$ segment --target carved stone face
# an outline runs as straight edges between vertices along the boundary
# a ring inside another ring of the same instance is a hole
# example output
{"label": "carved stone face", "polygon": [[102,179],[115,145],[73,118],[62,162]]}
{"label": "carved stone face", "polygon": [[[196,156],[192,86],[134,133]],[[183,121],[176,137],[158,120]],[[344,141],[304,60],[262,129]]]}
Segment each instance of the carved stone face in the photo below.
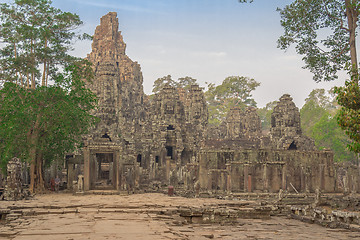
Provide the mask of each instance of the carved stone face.
{"label": "carved stone face", "polygon": [[166,104],[165,109],[165,113],[168,114],[174,114],[174,107],[173,103],[170,103],[170,102]]}

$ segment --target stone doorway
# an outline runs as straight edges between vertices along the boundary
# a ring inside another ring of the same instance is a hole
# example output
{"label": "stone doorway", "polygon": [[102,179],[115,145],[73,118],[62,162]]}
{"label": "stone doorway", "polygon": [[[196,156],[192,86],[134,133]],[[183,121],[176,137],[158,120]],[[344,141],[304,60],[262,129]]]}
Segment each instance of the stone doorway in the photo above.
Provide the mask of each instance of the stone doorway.
{"label": "stone doorway", "polygon": [[114,181],[114,169],[115,171],[114,164],[114,154],[112,153],[97,153],[95,154],[96,158],[96,176],[95,189],[114,189],[115,184]]}

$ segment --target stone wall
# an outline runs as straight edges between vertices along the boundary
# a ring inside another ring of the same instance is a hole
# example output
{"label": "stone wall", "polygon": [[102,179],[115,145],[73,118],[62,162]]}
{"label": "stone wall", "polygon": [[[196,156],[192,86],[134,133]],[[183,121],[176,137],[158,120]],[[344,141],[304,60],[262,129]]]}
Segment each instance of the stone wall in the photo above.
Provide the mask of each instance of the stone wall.
{"label": "stone wall", "polygon": [[3,196],[4,194],[4,200],[11,201],[15,201],[20,200],[26,197],[29,194],[23,189],[22,170],[22,164],[20,159],[16,158],[13,158],[8,162],[7,167],[7,174],[4,191]]}
{"label": "stone wall", "polygon": [[327,151],[315,152],[260,149],[228,150],[203,150],[199,154],[200,187],[204,190],[242,192],[277,192],[281,189],[291,192],[313,192],[317,189],[327,192],[333,192],[337,191],[335,179],[335,170],[332,161],[332,153]]}

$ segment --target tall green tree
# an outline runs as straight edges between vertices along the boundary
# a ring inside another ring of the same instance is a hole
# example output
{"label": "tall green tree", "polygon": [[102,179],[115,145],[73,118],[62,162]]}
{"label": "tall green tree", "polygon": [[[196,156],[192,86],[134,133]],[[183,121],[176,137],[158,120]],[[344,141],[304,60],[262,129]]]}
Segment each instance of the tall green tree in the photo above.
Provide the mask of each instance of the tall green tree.
{"label": "tall green tree", "polygon": [[183,77],[179,78],[177,82],[176,83],[176,87],[178,88],[182,88],[186,90],[190,89],[191,85],[195,85],[198,84],[196,79],[192,78],[193,77],[185,76],[187,77]]}
{"label": "tall green tree", "polygon": [[[40,191],[44,188],[43,175],[44,165],[48,164],[55,158],[62,158],[64,153],[74,148],[81,138],[81,134],[85,133],[90,125],[94,122],[94,118],[89,114],[89,110],[95,108],[95,96],[87,89],[83,80],[90,80],[93,75],[89,62],[71,57],[68,52],[72,49],[72,41],[89,35],[80,36],[74,30],[82,24],[78,15],[62,11],[51,6],[51,0],[14,0],[12,4],[0,3],[1,14],[0,19],[0,40],[3,44],[0,53],[0,79],[5,81],[0,91],[0,163],[3,169],[9,159],[16,156],[30,163],[30,192]],[[47,85],[51,81],[53,85]]]}
{"label": "tall green tree", "polygon": [[[312,133],[314,125],[325,115],[328,115],[335,112],[334,111],[336,108],[334,101],[331,99],[331,95],[326,93],[325,89],[314,89],[305,100],[305,104],[303,106],[300,110],[301,122],[301,126],[303,131],[307,136],[312,137]],[[334,114],[331,115],[334,116]]]}
{"label": "tall green tree", "polygon": [[304,134],[314,139],[316,147],[321,150],[325,148],[330,149],[334,152],[334,160],[338,162],[345,161],[355,161],[356,158],[355,154],[349,151],[346,146],[350,143],[350,140],[337,123],[337,117],[339,106],[334,99],[333,90],[330,90],[328,95],[324,89],[314,89],[309,95],[300,111],[301,120],[301,124]]}
{"label": "tall green tree", "polygon": [[[359,74],[356,44],[356,38],[359,30],[360,0],[296,0],[283,9],[279,9],[281,17],[281,24],[284,29],[284,35],[279,38],[278,43],[278,47],[282,49],[287,49],[290,45],[295,45],[297,53],[303,56],[303,60],[305,64],[304,68],[309,69],[314,75],[314,80],[318,82],[323,80],[328,81],[338,78],[337,72],[341,70],[346,70],[349,72],[350,80],[346,81],[345,86],[337,88],[335,90],[338,102],[341,107],[338,117],[338,123],[352,141],[349,147],[352,151],[360,153],[360,117]],[[251,2],[253,1],[239,0],[239,2]]]}
{"label": "tall green tree", "polygon": [[323,80],[328,81],[333,80],[338,78],[337,73],[339,70],[343,70],[350,65],[356,74],[358,67],[355,40],[358,28],[360,4],[358,0],[315,0],[311,1],[305,0],[297,0],[282,9],[279,9],[281,17],[281,24],[284,29],[284,35],[279,38],[278,43],[279,48],[285,49],[294,44],[298,54],[302,55],[305,63],[304,67],[310,70],[314,75],[314,80],[318,82]]}
{"label": "tall green tree", "polygon": [[277,105],[278,101],[273,101],[268,103],[267,103],[265,107],[261,108],[258,108],[257,111],[261,121],[261,125],[262,129],[264,132],[268,132],[270,131],[271,123],[271,115],[275,106]]}
{"label": "tall green tree", "polygon": [[[329,81],[337,78],[337,72],[340,70],[349,70],[350,81],[347,81],[344,87],[336,88],[337,98],[338,102],[341,107],[338,116],[338,121],[342,129],[344,129],[352,141],[349,146],[352,151],[356,152],[360,152],[360,98],[358,66],[356,43],[356,36],[358,32],[360,8],[360,2],[357,0],[321,0],[311,1],[297,0],[280,11],[282,19],[281,24],[285,31],[284,35],[279,39],[279,47],[283,49],[288,48],[291,44],[295,44],[297,52],[304,56],[305,68],[308,68],[314,75],[314,80],[318,82],[322,80]],[[320,39],[320,30],[330,32],[324,39]]]}
{"label": "tall green tree", "polygon": [[96,118],[90,115],[90,110],[95,108],[96,101],[96,97],[90,90],[86,88],[84,78],[90,80],[91,76],[91,66],[84,64],[80,64],[67,67],[64,73],[59,75],[55,85],[47,87],[43,86],[35,89],[26,89],[14,83],[6,82],[4,86],[0,91],[0,153],[0,161],[2,169],[6,169],[6,165],[9,159],[15,156],[30,163],[30,192],[41,192],[44,188],[44,183],[43,174],[45,165],[49,165],[53,159],[62,159],[65,153],[71,151],[82,142],[81,136],[87,132],[89,127],[96,122]]}
{"label": "tall green tree", "polygon": [[333,116],[329,113],[325,113],[312,127],[310,136],[315,140],[315,144],[317,148],[322,149],[326,148],[327,149],[331,149],[334,153],[334,161],[338,162],[342,162],[347,161],[356,163],[357,159],[356,154],[355,154],[347,149],[347,145],[351,144],[349,138],[340,127],[337,122],[337,116]]}
{"label": "tall green tree", "polygon": [[0,14],[0,41],[5,44],[0,53],[1,79],[17,83],[35,89],[36,85],[46,86],[49,81],[49,76],[53,77],[73,59],[67,52],[72,49],[72,40],[77,38],[90,37],[86,34],[82,36],[73,31],[83,23],[78,15],[62,11],[51,6],[51,0],[15,0],[12,4],[0,3],[1,16]]}
{"label": "tall green tree", "polygon": [[153,88],[152,92],[154,93],[158,93],[165,85],[170,85],[168,86],[176,87],[176,83],[175,80],[172,79],[171,75],[167,75],[154,81]]}
{"label": "tall green tree", "polygon": [[221,84],[217,86],[214,84],[208,84],[208,89],[205,93],[205,97],[208,104],[209,114],[209,123],[215,125],[220,124],[224,119],[228,111],[233,107],[238,107],[245,108],[245,106],[252,106],[256,107],[256,102],[252,97],[252,93],[260,84],[260,83],[251,78],[239,76],[230,76],[225,79]]}
{"label": "tall green tree", "polygon": [[166,85],[177,88],[182,88],[186,90],[188,90],[191,86],[192,85],[197,84],[197,80],[193,78],[188,76],[184,77],[178,78],[178,80],[173,80],[171,75],[168,75],[158,79],[154,81],[152,93],[157,93]]}

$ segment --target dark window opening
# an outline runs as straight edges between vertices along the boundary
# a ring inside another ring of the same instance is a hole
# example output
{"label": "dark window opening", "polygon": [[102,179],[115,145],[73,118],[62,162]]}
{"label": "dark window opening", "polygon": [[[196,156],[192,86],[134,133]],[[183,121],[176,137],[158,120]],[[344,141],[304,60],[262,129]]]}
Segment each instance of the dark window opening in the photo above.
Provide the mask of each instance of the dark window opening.
{"label": "dark window opening", "polygon": [[175,130],[175,129],[173,125],[169,125],[167,128],[167,130]]}
{"label": "dark window opening", "polygon": [[143,167],[142,159],[142,155],[140,154],[138,154],[137,157],[137,162],[140,163],[140,167]]}
{"label": "dark window opening", "polygon": [[167,156],[171,157],[172,160],[173,158],[173,147],[171,146],[166,146],[167,154]]}
{"label": "dark window opening", "polygon": [[155,162],[158,163],[159,163],[159,156],[155,156]]}
{"label": "dark window opening", "polygon": [[106,133],[100,138],[108,138],[111,143],[111,139],[110,136]]}
{"label": "dark window opening", "polygon": [[98,166],[97,165],[98,176],[98,180],[107,180],[107,184],[109,184],[111,182],[110,175],[110,166],[113,161],[113,154],[111,153],[96,153],[96,157]]}
{"label": "dark window opening", "polygon": [[297,147],[294,141],[290,144],[290,145],[288,149],[289,150],[297,150]]}

